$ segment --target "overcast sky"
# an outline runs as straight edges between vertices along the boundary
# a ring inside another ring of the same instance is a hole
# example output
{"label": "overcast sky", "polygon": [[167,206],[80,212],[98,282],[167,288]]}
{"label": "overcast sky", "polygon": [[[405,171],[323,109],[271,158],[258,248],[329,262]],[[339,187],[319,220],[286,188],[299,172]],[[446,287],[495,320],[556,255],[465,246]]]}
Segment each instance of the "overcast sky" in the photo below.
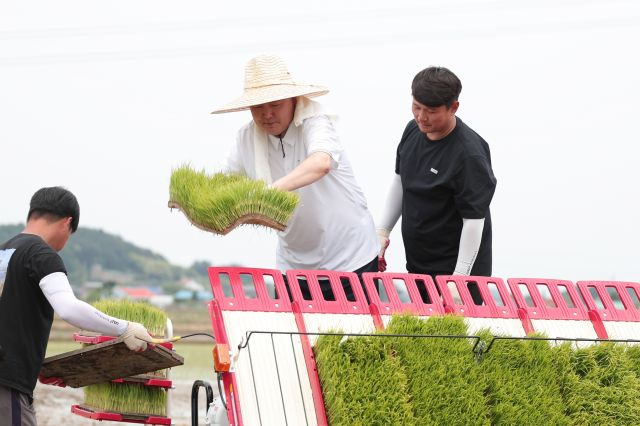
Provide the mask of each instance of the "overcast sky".
{"label": "overcast sky", "polygon": [[[450,67],[463,82],[458,116],[489,142],[498,187],[491,206],[493,220],[494,276],[640,281],[640,157],[639,136],[632,126],[638,118],[640,93],[640,1],[543,0],[539,1],[355,1],[311,2],[117,1],[60,1],[1,2],[0,14],[0,225],[23,221],[32,192],[43,186],[64,185],[76,194],[81,204],[81,226],[100,228],[164,255],[168,260],[185,266],[195,261],[274,268],[275,232],[247,227],[220,238],[190,226],[182,213],[167,209],[169,177],[172,169],[186,162],[212,173],[220,167],[239,127],[250,119],[248,111],[214,116],[208,112],[241,94],[245,61],[266,52],[282,55],[296,79],[329,86],[332,93],[319,99],[340,116],[339,131],[374,218],[380,215],[394,167],[396,145],[410,116],[410,81],[418,71],[432,64]],[[389,271],[405,271],[399,223],[392,234],[388,255]]]}

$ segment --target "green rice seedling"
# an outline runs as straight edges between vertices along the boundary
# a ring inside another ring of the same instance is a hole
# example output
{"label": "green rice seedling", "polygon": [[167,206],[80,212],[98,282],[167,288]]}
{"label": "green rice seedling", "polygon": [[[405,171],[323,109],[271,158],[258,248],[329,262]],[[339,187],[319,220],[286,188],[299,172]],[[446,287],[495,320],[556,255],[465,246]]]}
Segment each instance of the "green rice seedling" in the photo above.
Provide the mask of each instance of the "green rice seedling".
{"label": "green rice seedling", "polygon": [[407,379],[389,338],[371,337],[352,337],[341,342],[341,336],[320,336],[315,347],[316,359],[324,396],[325,406],[329,423],[333,426],[342,425],[408,425],[421,424],[414,419],[407,387]]}
{"label": "green rice seedling", "polygon": [[122,413],[143,414],[147,415],[166,416],[167,392],[161,388],[145,386],[138,384],[124,384],[107,382],[86,387],[84,403],[88,406],[95,410]]}
{"label": "green rice seedling", "polygon": [[[418,337],[374,337],[350,338],[342,342],[339,336],[322,336],[318,341],[315,352],[330,424],[430,424],[453,425],[472,424],[513,425],[621,425],[640,424],[640,347],[605,343],[577,349],[572,344],[552,345],[548,341],[525,340],[497,340],[477,363],[472,352],[470,339],[445,339]],[[394,316],[384,334],[441,335],[468,335],[464,319],[456,316],[433,317],[426,321],[410,316]],[[487,329],[476,333],[486,342],[492,337]]]}
{"label": "green rice seedling", "polygon": [[630,362],[631,367],[633,371],[637,378],[640,378],[640,345],[631,345],[626,347],[626,355]]}
{"label": "green rice seedling", "polygon": [[[167,319],[166,313],[160,309],[145,302],[140,302],[127,299],[104,299],[93,303],[95,307],[108,315],[130,321],[137,322],[143,324],[151,335],[158,337],[164,337]],[[162,377],[166,377],[166,370],[154,371],[147,374]]]}
{"label": "green rice seedling", "polygon": [[[94,409],[99,410],[123,413],[133,413],[164,416],[166,412],[167,390],[153,386],[145,386],[135,383],[118,383],[106,382],[88,386],[84,388],[84,403]],[[129,321],[138,322],[144,325],[150,334],[160,337],[165,335],[167,316],[163,311],[147,303],[134,301],[127,299],[101,300],[94,303],[95,307],[108,315]],[[166,377],[166,370],[149,373],[149,375]]]}
{"label": "green rice seedling", "polygon": [[209,175],[202,171],[198,172],[191,169],[187,164],[173,170],[170,181],[170,206],[175,206],[181,209],[193,224],[203,229],[220,234],[225,234],[235,227],[245,223],[264,225],[283,230],[298,203],[298,195],[293,192],[283,191],[269,187],[262,180],[253,180],[243,175],[218,173]]}
{"label": "green rice seedling", "polygon": [[[489,425],[489,413],[484,388],[483,377],[472,352],[472,341],[468,339],[421,338],[417,337],[405,338],[393,338],[393,344],[408,379],[408,385],[415,417],[419,424],[442,425]],[[449,315],[441,317],[432,317],[425,321],[412,316],[403,315],[392,318],[385,332],[393,334],[442,335],[467,335],[467,328],[462,317]]]}
{"label": "green rice seedling", "polygon": [[574,350],[571,354],[570,364],[572,374],[567,375],[564,390],[564,398],[566,406],[566,411],[572,425],[625,425],[640,424],[640,381],[635,372],[637,367],[633,366],[624,346],[611,343],[602,343],[585,348]]}
{"label": "green rice seedling", "polygon": [[[484,375],[492,425],[540,425],[544,424],[557,425],[569,425],[569,420],[564,412],[564,403],[562,397],[562,388],[563,380],[569,372],[569,355],[570,345],[563,345],[563,348],[553,347],[546,341],[525,340],[495,340],[489,352],[484,355],[480,367]],[[479,336],[489,334],[480,332]]]}
{"label": "green rice seedling", "polygon": [[138,322],[142,324],[146,327],[150,334],[160,337],[164,337],[165,330],[167,319],[166,313],[160,309],[144,302],[138,302],[128,299],[106,299],[95,302],[93,306],[108,315],[129,321]]}

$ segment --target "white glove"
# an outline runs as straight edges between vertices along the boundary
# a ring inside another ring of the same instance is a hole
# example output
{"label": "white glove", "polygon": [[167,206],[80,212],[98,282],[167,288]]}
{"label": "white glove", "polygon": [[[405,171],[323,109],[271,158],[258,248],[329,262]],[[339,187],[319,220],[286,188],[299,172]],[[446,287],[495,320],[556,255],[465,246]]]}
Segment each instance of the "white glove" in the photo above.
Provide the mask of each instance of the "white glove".
{"label": "white glove", "polygon": [[133,351],[140,352],[146,350],[147,346],[147,342],[152,341],[152,337],[149,334],[146,329],[142,324],[130,321],[125,331],[121,336],[124,340],[124,342],[129,349]]}

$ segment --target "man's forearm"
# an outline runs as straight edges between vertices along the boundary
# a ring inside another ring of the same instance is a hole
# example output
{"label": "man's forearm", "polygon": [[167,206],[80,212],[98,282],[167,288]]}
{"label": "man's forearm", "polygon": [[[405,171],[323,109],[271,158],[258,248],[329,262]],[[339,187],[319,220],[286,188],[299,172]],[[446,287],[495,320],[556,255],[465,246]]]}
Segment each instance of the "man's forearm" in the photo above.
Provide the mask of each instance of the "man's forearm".
{"label": "man's forearm", "polygon": [[56,313],[65,321],[79,328],[108,335],[117,336],[121,335],[127,328],[128,322],[120,319],[109,316],[98,310],[92,306],[76,298],[71,288],[66,275],[60,271],[49,275],[43,278],[40,283],[40,287],[44,294]]}
{"label": "man's forearm", "polygon": [[330,172],[331,168],[331,158],[328,153],[320,152],[315,152],[308,156],[303,162],[287,175],[279,179],[272,184],[272,187],[287,191],[292,191],[311,184],[320,179]]}

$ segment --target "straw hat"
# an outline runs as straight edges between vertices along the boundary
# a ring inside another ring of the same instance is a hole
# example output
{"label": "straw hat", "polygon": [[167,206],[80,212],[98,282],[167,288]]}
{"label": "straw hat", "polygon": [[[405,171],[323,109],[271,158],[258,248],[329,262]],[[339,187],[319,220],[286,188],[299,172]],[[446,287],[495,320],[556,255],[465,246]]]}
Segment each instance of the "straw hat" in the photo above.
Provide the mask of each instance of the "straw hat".
{"label": "straw hat", "polygon": [[211,113],[215,114],[245,110],[252,106],[283,99],[300,96],[313,97],[322,95],[329,92],[328,88],[322,86],[306,84],[294,81],[282,59],[274,55],[261,55],[248,61],[245,67],[245,82],[243,95]]}

